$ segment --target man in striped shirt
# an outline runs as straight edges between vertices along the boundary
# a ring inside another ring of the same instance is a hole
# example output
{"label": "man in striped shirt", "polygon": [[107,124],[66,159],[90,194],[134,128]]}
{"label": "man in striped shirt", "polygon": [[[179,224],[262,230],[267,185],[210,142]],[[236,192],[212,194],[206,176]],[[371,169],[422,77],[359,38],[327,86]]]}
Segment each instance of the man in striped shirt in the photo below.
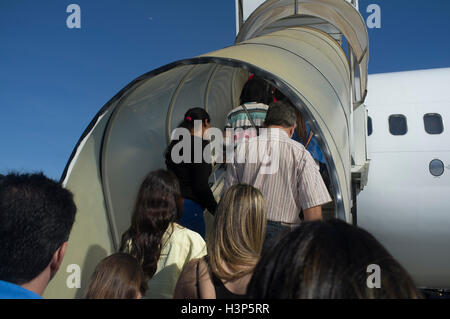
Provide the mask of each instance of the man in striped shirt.
{"label": "man in striped shirt", "polygon": [[302,208],[305,221],[322,220],[322,206],[332,200],[319,172],[319,168],[308,151],[299,143],[291,139],[295,129],[296,115],[292,106],[286,102],[281,101],[270,104],[264,123],[264,127],[261,131],[259,136],[238,143],[234,156],[233,163],[228,164],[224,189],[238,183],[251,185],[259,189],[265,197],[267,204],[268,221],[265,247],[267,242],[273,239],[281,232],[290,230],[299,225],[301,221],[299,215]]}

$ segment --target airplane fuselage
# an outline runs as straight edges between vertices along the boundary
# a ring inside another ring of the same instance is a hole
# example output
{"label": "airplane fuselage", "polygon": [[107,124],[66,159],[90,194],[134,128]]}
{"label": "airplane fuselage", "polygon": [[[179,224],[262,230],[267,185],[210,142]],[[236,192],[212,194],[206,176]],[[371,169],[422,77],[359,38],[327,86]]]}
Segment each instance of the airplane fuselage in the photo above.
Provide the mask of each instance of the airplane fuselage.
{"label": "airplane fuselage", "polygon": [[368,107],[368,113],[372,123],[372,131],[368,139],[369,156],[371,160],[368,184],[358,197],[358,225],[371,232],[409,272],[419,287],[434,288],[450,288],[450,110],[450,91],[447,86],[450,81],[450,68],[442,69],[394,73],[373,75],[369,77],[369,93],[365,103]]}

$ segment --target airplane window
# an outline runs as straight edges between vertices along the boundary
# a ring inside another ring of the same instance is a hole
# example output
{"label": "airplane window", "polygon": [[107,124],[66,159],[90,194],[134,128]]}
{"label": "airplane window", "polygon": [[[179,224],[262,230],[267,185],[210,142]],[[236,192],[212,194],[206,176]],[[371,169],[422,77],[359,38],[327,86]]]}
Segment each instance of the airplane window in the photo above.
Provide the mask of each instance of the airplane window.
{"label": "airplane window", "polygon": [[405,135],[407,132],[407,120],[405,116],[403,115],[391,115],[389,118],[389,129],[391,134],[396,136]]}
{"label": "airplane window", "polygon": [[444,172],[444,165],[442,161],[438,159],[435,159],[430,162],[429,167],[430,172],[433,176],[437,177],[441,176]]}
{"label": "airplane window", "polygon": [[371,136],[373,132],[373,128],[372,119],[369,115],[368,120],[368,136]]}
{"label": "airplane window", "polygon": [[440,134],[442,133],[444,129],[443,127],[443,123],[441,115],[437,114],[433,114],[429,113],[424,115],[424,121],[425,129],[428,134]]}

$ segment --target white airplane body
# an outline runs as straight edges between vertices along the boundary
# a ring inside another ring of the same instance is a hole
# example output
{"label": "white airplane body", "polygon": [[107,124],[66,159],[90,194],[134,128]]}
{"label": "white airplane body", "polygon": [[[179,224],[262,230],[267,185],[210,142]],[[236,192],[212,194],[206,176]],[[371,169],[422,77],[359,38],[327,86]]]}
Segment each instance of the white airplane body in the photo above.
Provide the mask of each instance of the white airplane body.
{"label": "white airplane body", "polygon": [[[418,286],[430,288],[450,288],[450,132],[450,92],[447,87],[450,82],[450,68],[440,69],[371,75],[369,79],[369,92],[365,103],[372,122],[373,132],[368,138],[369,156],[371,160],[368,183],[358,197],[358,225],[371,232],[400,261],[413,277]],[[406,117],[407,131],[405,135],[391,135],[389,127],[389,119],[390,115],[402,115]],[[428,115],[442,118],[443,130],[441,134],[430,134],[426,132],[424,115]],[[442,165],[437,161],[436,174],[443,173],[439,176],[433,176],[430,171],[430,163],[434,160],[442,161]]]}

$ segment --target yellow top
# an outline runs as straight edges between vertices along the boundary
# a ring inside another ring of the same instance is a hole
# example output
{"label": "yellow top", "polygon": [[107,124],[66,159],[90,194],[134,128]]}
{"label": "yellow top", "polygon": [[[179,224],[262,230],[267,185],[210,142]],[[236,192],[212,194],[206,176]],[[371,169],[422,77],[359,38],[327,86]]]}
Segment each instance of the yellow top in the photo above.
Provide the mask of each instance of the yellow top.
{"label": "yellow top", "polygon": [[200,258],[206,255],[206,244],[202,237],[197,233],[175,223],[173,225],[173,233],[171,233],[172,229],[171,225],[163,236],[163,246],[160,257],[158,261],[157,271],[153,277],[148,283],[148,289],[144,298],[153,299],[169,299],[173,298],[174,289],[179,276],[184,265],[191,260],[196,258]]}

